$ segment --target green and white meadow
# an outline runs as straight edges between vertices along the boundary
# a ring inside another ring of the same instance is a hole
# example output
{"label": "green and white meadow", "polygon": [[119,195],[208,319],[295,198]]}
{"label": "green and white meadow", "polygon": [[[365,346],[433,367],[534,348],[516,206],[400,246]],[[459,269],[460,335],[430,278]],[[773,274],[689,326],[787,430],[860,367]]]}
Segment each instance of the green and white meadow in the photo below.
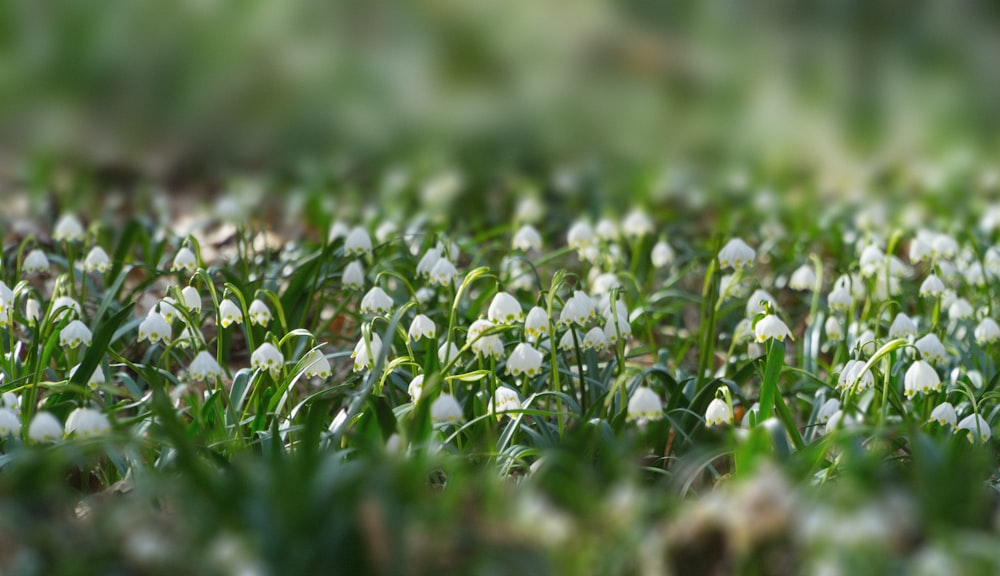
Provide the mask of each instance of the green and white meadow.
{"label": "green and white meadow", "polygon": [[[552,204],[538,193],[514,194],[487,219],[447,220],[428,210],[352,209],[301,192],[288,196],[280,212],[261,213],[236,191],[182,210],[184,218],[170,220],[171,200],[160,196],[155,219],[102,211],[7,223],[0,290],[3,347],[0,424],[0,566],[8,574],[470,574],[987,574],[1000,570],[997,445],[1000,328],[995,287],[1000,276],[1000,207],[983,204],[963,218],[934,216],[932,200],[908,203],[830,201],[831,210],[810,217],[780,196],[731,189],[705,206],[678,199],[596,211]],[[440,178],[425,185],[424,204],[458,183]],[[753,197],[740,211],[718,208]]]}

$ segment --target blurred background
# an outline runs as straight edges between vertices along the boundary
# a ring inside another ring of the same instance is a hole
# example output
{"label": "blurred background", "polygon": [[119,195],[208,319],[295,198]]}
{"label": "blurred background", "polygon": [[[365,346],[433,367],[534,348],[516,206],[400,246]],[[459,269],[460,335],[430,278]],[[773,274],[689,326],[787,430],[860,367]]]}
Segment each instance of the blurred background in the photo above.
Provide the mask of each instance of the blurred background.
{"label": "blurred background", "polygon": [[763,182],[788,199],[828,194],[862,197],[872,191],[899,195],[984,192],[996,186],[995,160],[1000,116],[1000,4],[974,1],[758,1],[552,0],[388,2],[276,2],[265,0],[181,0],[169,3],[126,0],[47,2],[12,0],[0,4],[0,184],[5,197],[33,192],[70,204],[107,192],[152,190],[204,198],[250,180],[267,193],[309,190],[352,203],[364,196],[449,207],[463,195],[473,202],[511,203],[525,190],[590,206],[619,194],[649,204],[677,196],[698,204],[728,190],[754,191]]}

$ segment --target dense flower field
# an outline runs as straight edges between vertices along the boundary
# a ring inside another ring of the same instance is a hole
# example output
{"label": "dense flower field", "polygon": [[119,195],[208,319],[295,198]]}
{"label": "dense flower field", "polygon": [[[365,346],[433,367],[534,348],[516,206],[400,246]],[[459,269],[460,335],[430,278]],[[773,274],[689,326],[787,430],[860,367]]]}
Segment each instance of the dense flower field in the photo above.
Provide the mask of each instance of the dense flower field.
{"label": "dense flower field", "polygon": [[111,225],[67,213],[50,223],[12,225],[5,244],[0,300],[3,346],[0,421],[0,564],[10,573],[487,573],[724,573],[745,569],[774,573],[989,573],[1000,568],[993,535],[999,524],[994,428],[1000,407],[995,286],[1000,275],[997,208],[986,208],[974,224],[871,205],[803,224],[763,205],[746,224],[712,222],[709,212],[697,223],[653,205],[561,222],[541,197],[520,198],[506,223],[488,231],[435,223],[422,212],[408,219],[334,212],[325,229],[300,228],[297,238],[281,234],[265,219],[244,217],[238,198],[224,197],[185,233],[138,218]]}

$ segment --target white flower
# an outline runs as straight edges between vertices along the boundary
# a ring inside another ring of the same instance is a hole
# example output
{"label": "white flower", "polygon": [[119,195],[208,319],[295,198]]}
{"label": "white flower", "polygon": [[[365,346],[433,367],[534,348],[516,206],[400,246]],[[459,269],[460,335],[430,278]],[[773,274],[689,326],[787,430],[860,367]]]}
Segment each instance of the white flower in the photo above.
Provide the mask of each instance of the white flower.
{"label": "white flower", "polygon": [[261,300],[255,299],[249,307],[248,314],[251,324],[255,324],[261,326],[265,326],[270,323],[273,317],[271,312],[267,305]]}
{"label": "white flower", "polygon": [[491,321],[481,319],[476,321],[471,325],[467,334],[466,344],[471,344],[471,348],[476,355],[483,356],[491,356],[494,358],[499,358],[503,356],[504,352],[503,344],[498,335],[494,334],[484,336],[483,333],[495,326]]}
{"label": "white flower", "polygon": [[567,245],[571,248],[578,250],[588,247],[596,242],[596,238],[594,230],[587,222],[581,221],[576,221],[570,228],[567,234]]}
{"label": "white flower", "polygon": [[756,254],[754,250],[739,238],[733,238],[725,244],[718,254],[718,259],[722,269],[733,267],[736,270],[740,270],[745,267],[753,264]]}
{"label": "white flower", "polygon": [[332,372],[330,362],[322,352],[318,349],[314,349],[307,354],[303,362],[305,366],[303,370],[304,375],[309,378],[316,378],[325,379],[329,377]]}
{"label": "white flower", "polygon": [[660,240],[653,246],[650,257],[652,265],[657,268],[661,268],[666,266],[673,262],[675,258],[675,253],[672,247],[665,240]]}
{"label": "white flower", "polygon": [[866,291],[865,284],[859,276],[846,274],[840,276],[834,284],[834,289],[842,288],[848,290],[853,300],[861,300],[865,297]]}
{"label": "white flower", "polygon": [[840,311],[846,311],[853,303],[853,298],[849,290],[841,286],[842,287],[836,287],[828,294],[827,298],[828,304],[831,310]]}
{"label": "white flower", "polygon": [[757,314],[765,313],[765,306],[761,303],[767,302],[773,310],[777,308],[777,303],[773,296],[763,289],[756,289],[748,299],[746,305],[746,314],[747,318],[754,318]]}
{"label": "white flower", "polygon": [[931,247],[931,254],[934,256],[942,256],[946,258],[951,258],[955,256],[959,249],[957,241],[947,234],[937,234],[934,238]]}
{"label": "white flower", "polygon": [[107,416],[100,411],[88,408],[77,408],[70,413],[66,421],[65,432],[67,435],[75,433],[78,438],[85,438],[99,436],[105,434],[110,431],[110,424]]}
{"label": "white flower", "polygon": [[519,221],[532,222],[536,222],[540,220],[544,214],[545,210],[544,204],[535,196],[528,195],[521,198],[518,202],[515,215],[515,219]]}
{"label": "white flower", "polygon": [[459,356],[460,351],[454,342],[446,342],[441,344],[438,349],[438,354],[439,362],[443,365],[447,364]]}
{"label": "white flower", "polygon": [[971,317],[974,311],[969,302],[963,298],[958,298],[952,302],[948,308],[948,315],[953,319],[965,319]]}
{"label": "white flower", "polygon": [[598,238],[608,241],[613,240],[618,237],[618,227],[613,221],[607,218],[603,218],[596,223],[595,232]]}
{"label": "white flower", "polygon": [[791,334],[786,324],[779,318],[775,315],[771,314],[758,321],[754,329],[756,340],[761,343],[773,338],[783,342],[786,337],[790,337]]}
{"label": "white flower", "polygon": [[434,323],[430,318],[423,314],[417,314],[412,321],[407,334],[410,341],[419,341],[421,338],[436,339],[436,327]]}
{"label": "white flower", "polygon": [[172,324],[175,319],[179,316],[178,310],[175,306],[176,301],[171,297],[165,297],[160,300],[158,307],[159,313],[168,324]]}
{"label": "white flower", "polygon": [[445,257],[440,257],[435,263],[430,273],[429,281],[433,284],[441,286],[448,286],[454,281],[458,275],[456,267]]}
{"label": "white flower", "polygon": [[346,238],[344,244],[344,253],[348,256],[363,256],[372,252],[372,241],[367,231],[363,228],[359,226],[352,229]]}
{"label": "white flower", "polygon": [[251,368],[258,370],[268,369],[273,373],[278,373],[284,362],[284,358],[281,352],[271,343],[266,342],[258,346],[251,357]]}
{"label": "white flower", "polygon": [[639,386],[634,392],[629,400],[627,407],[627,421],[632,422],[643,422],[657,420],[663,418],[663,405],[661,399],[651,388],[644,386]]}
{"label": "white flower", "polygon": [[63,434],[63,428],[61,423],[50,412],[42,411],[36,414],[29,425],[28,432],[29,439],[36,442],[51,442],[62,438]]}
{"label": "white flower", "polygon": [[560,315],[560,323],[565,325],[570,324],[576,324],[583,327],[590,320],[596,317],[596,312],[594,308],[593,302],[589,296],[583,292],[578,290],[565,303]]}
{"label": "white flower", "polygon": [[865,370],[862,374],[862,370],[865,366],[865,362],[851,359],[847,361],[842,369],[838,380],[837,389],[853,392],[860,392],[874,385],[874,376],[870,370]]}
{"label": "white flower", "polygon": [[434,423],[441,424],[455,424],[464,420],[461,407],[453,396],[447,393],[441,393],[431,405],[431,418]]}
{"label": "white flower", "polygon": [[913,398],[916,393],[929,393],[933,391],[940,391],[941,387],[941,383],[940,378],[932,366],[923,360],[916,360],[909,368],[905,374],[904,379],[904,394],[909,398]]}
{"label": "white flower", "polygon": [[829,434],[840,428],[855,428],[860,422],[858,418],[854,416],[846,414],[843,410],[839,410],[833,414],[827,422],[825,430],[825,434]]}
{"label": "white flower", "polygon": [[28,322],[34,324],[39,320],[41,313],[41,303],[36,299],[30,298],[26,301],[25,308],[25,316]]}
{"label": "white flower", "polygon": [[976,341],[979,345],[983,345],[995,342],[1000,340],[1000,326],[991,318],[984,318],[975,329],[974,333]]}
{"label": "white flower", "polygon": [[915,342],[915,346],[923,357],[935,365],[939,365],[944,363],[947,353],[944,346],[935,334],[930,333]]}
{"label": "white flower", "polygon": [[365,282],[363,266],[360,261],[354,260],[345,267],[342,277],[342,281],[345,288],[354,290],[358,290],[364,287]]}
{"label": "white flower", "polygon": [[945,287],[942,281],[936,275],[931,274],[923,281],[919,289],[919,295],[922,297],[939,297],[945,292]]}
{"label": "white flower", "polygon": [[[106,382],[106,376],[102,366],[98,365],[91,374],[87,382],[88,386],[92,389],[96,389],[98,385],[102,384]],[[72,378],[78,370],[81,364],[78,364],[69,371],[68,378]]]}
{"label": "white flower", "polygon": [[868,277],[873,275],[885,267],[886,257],[879,247],[875,245],[868,245],[862,252],[859,259],[862,276]]}
{"label": "white flower", "polygon": [[380,337],[377,333],[371,333],[370,349],[371,353],[369,356],[369,348],[363,336],[356,345],[351,355],[354,360],[353,370],[356,372],[366,369],[371,370],[374,366],[375,359],[380,355],[382,348],[382,341]]}
{"label": "white flower", "polygon": [[619,314],[613,316],[607,315],[607,321],[604,328],[604,334],[607,341],[612,344],[617,344],[619,340],[619,336],[624,339],[629,337],[632,333],[631,327],[626,316]]}
{"label": "white flower", "polygon": [[420,374],[413,377],[413,378],[408,386],[408,393],[410,396],[413,403],[418,402],[423,390],[423,383],[425,378],[423,374]]}
{"label": "white flower", "polygon": [[916,336],[917,330],[913,321],[904,313],[898,313],[896,316],[889,329],[889,336],[891,339],[904,338],[911,338]]}
{"label": "white flower", "polygon": [[80,346],[81,343],[89,346],[92,341],[92,334],[89,328],[79,320],[74,320],[61,330],[60,335],[60,346],[74,349]]}
{"label": "white flower", "polygon": [[224,328],[228,328],[232,323],[242,324],[243,320],[243,315],[238,305],[229,299],[224,299],[219,306],[219,324]]}
{"label": "white flower", "polygon": [[869,355],[874,353],[876,344],[874,332],[870,329],[865,329],[857,339],[856,342],[861,352]]}
{"label": "white flower", "polygon": [[953,405],[949,402],[943,402],[933,409],[930,416],[930,421],[935,421],[942,425],[946,425],[954,428],[956,426],[957,418],[957,414]]}
{"label": "white flower", "polygon": [[169,342],[172,334],[170,324],[158,313],[151,309],[145,319],[140,324],[138,328],[138,341],[141,342],[147,340],[151,343],[155,343],[160,341]]}
{"label": "white flower", "polygon": [[794,271],[790,278],[788,285],[794,290],[800,291],[811,290],[815,288],[816,280],[816,275],[813,267],[807,264],[803,264]]}
{"label": "white flower", "polygon": [[429,277],[434,267],[441,258],[441,252],[440,248],[430,248],[419,261],[416,270],[418,276],[425,277]]}
{"label": "white flower", "polygon": [[535,306],[529,312],[526,318],[524,326],[524,331],[527,336],[533,340],[537,340],[544,334],[549,334],[549,318],[545,309]]}
{"label": "white flower", "polygon": [[622,226],[623,232],[626,237],[638,238],[643,236],[652,234],[654,229],[654,224],[650,217],[643,211],[638,209],[634,209],[622,220]]}
{"label": "white flower", "polygon": [[931,247],[929,243],[924,240],[918,235],[917,237],[912,240],[909,246],[909,259],[911,263],[916,263],[928,259],[931,254]]}
{"label": "white flower", "polygon": [[107,271],[110,266],[110,262],[109,257],[105,250],[99,246],[94,246],[89,252],[85,259],[84,268],[87,272],[95,272],[103,273]]}
{"label": "white flower", "polygon": [[980,414],[970,414],[959,423],[955,431],[957,435],[960,431],[965,431],[967,437],[970,442],[974,442],[978,437],[983,444],[991,438],[992,434],[991,428],[988,422]]}
{"label": "white flower", "polygon": [[[60,315],[60,311],[67,308],[73,312],[78,317],[81,313],[81,306],[72,298],[67,296],[63,296],[55,299],[52,304],[51,313],[53,317],[57,317]],[[4,298],[4,301],[12,301],[13,299],[12,294],[9,300],[0,293],[0,298]],[[0,286],[0,292],[2,292],[3,286]]]}
{"label": "white flower", "polygon": [[840,322],[836,316],[829,316],[825,322],[824,328],[827,338],[832,341],[838,341],[842,339],[843,335],[843,330]]}
{"label": "white flower", "polygon": [[20,410],[20,400],[18,396],[11,392],[4,392],[0,398],[0,406],[14,410]]}
{"label": "white flower", "polygon": [[526,252],[533,251],[540,251],[542,247],[542,241],[541,236],[537,229],[530,225],[526,224],[519,228],[517,232],[513,235],[512,244],[513,248]]}
{"label": "white flower", "polygon": [[49,260],[43,251],[38,249],[34,249],[26,256],[22,264],[22,270],[28,274],[33,274],[47,271],[49,268]]}
{"label": "white flower", "polygon": [[506,369],[506,373],[516,376],[524,374],[530,377],[535,376],[541,373],[541,364],[543,359],[543,355],[529,344],[521,342],[517,345],[511,354],[507,362]]}
{"label": "white flower", "polygon": [[332,243],[338,239],[345,238],[350,232],[349,228],[343,221],[334,221],[332,224],[328,232],[328,242]]}
{"label": "white flower", "polygon": [[200,331],[193,330],[191,326],[185,326],[182,330],[177,339],[174,340],[179,347],[186,349],[196,345],[200,344],[202,340],[199,336],[201,335]]}
{"label": "white flower", "polygon": [[373,286],[362,299],[360,309],[362,313],[371,313],[383,315],[389,314],[393,308],[394,303],[391,297],[387,295],[383,289],[377,286]]}
{"label": "white flower", "polygon": [[498,292],[492,300],[488,310],[488,318],[493,322],[503,324],[508,324],[522,320],[523,316],[523,311],[519,301],[507,292]]}
{"label": "white flower", "polygon": [[506,386],[499,386],[496,390],[493,398],[488,406],[488,413],[496,413],[498,418],[503,414],[510,411],[517,411],[523,409],[520,400],[516,391]]}
{"label": "white flower", "polygon": [[599,352],[606,350],[608,345],[608,340],[603,329],[599,327],[594,327],[587,332],[584,336],[581,346],[584,349],[593,349]]}
{"label": "white flower", "polygon": [[196,314],[200,313],[202,308],[202,302],[201,295],[195,287],[191,286],[185,286],[181,292],[185,307],[190,311]]}
{"label": "white flower", "polygon": [[69,242],[82,240],[85,235],[83,227],[79,220],[71,214],[65,214],[59,220],[54,228],[53,237],[56,241],[65,241]]}
{"label": "white flower", "polygon": [[727,403],[723,400],[715,397],[707,407],[705,415],[706,425],[711,426],[715,426],[733,423],[733,415]]}
{"label": "white flower", "polygon": [[21,426],[20,420],[12,409],[4,407],[5,408],[0,408],[0,439],[4,438],[8,436],[18,437],[20,436]]}
{"label": "white flower", "polygon": [[196,381],[204,381],[213,378],[221,377],[222,373],[222,369],[214,357],[206,351],[202,350],[197,354],[188,367],[187,374],[190,379]]}
{"label": "white flower", "polygon": [[398,225],[394,222],[390,220],[385,220],[377,228],[375,232],[375,238],[380,243],[386,243],[398,230]]}
{"label": "white flower", "polygon": [[817,413],[817,422],[819,423],[826,424],[834,414],[840,410],[840,401],[836,398],[831,398],[826,400]]}
{"label": "white flower", "polygon": [[196,256],[193,251],[186,247],[182,247],[176,254],[171,267],[171,271],[179,271],[184,270],[189,274],[193,274],[197,266]]}
{"label": "white flower", "polygon": [[571,328],[564,333],[559,342],[559,349],[565,352],[570,352],[574,350],[576,345],[574,338],[575,333],[577,341],[582,341],[583,335],[575,329]]}

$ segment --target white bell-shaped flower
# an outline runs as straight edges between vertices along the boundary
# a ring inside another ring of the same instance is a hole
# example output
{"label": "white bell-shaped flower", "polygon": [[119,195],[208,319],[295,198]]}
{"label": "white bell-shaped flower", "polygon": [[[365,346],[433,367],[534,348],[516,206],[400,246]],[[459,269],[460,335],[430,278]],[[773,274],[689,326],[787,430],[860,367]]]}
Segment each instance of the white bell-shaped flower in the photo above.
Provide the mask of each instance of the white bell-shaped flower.
{"label": "white bell-shaped flower", "polygon": [[[93,371],[88,379],[87,384],[91,389],[96,389],[101,384],[106,383],[106,376],[102,366],[98,365]],[[68,372],[68,378],[72,378],[76,373],[81,365],[79,363]]]}
{"label": "white bell-shaped flower", "polygon": [[524,326],[524,331],[527,336],[533,340],[537,340],[543,335],[549,333],[550,328],[548,315],[545,309],[535,305],[529,312],[526,318]]}
{"label": "white bell-shaped flower", "polygon": [[283,365],[284,358],[281,352],[271,343],[266,342],[258,346],[251,357],[251,368],[258,370],[268,370],[274,373],[278,373]]}
{"label": "white bell-shaped flower", "polygon": [[425,378],[423,374],[415,375],[408,386],[408,393],[410,396],[413,403],[418,402],[422,393],[424,380]]}
{"label": "white bell-shaped flower", "polygon": [[647,213],[639,209],[634,209],[622,220],[622,232],[626,237],[637,238],[652,234],[654,230],[654,223]]}
{"label": "white bell-shaped flower", "polygon": [[597,238],[593,229],[586,221],[576,221],[570,228],[567,233],[567,245],[571,248],[577,250],[581,250],[596,243]]}
{"label": "white bell-shaped flower", "polygon": [[60,346],[74,349],[78,347],[82,344],[89,346],[92,341],[92,334],[89,328],[79,320],[74,320],[61,330],[60,335]]}
{"label": "white bell-shaped flower", "polygon": [[188,310],[195,314],[200,313],[202,308],[202,299],[198,290],[193,286],[186,286],[181,291],[184,303]]}
{"label": "white bell-shaped flower", "polygon": [[719,426],[733,423],[733,414],[728,404],[723,399],[715,398],[708,405],[705,415],[706,425],[711,426]]}
{"label": "white bell-shaped flower", "polygon": [[511,375],[518,376],[524,374],[530,377],[540,374],[543,355],[529,344],[523,342],[518,344],[510,355],[506,365],[506,372]]}
{"label": "white bell-shaped flower", "polygon": [[831,316],[826,319],[824,326],[824,331],[828,340],[836,342],[841,340],[843,337],[843,329],[839,319],[835,316]]}
{"label": "white bell-shaped flower", "polygon": [[227,328],[233,324],[242,324],[243,320],[243,315],[241,309],[236,303],[229,299],[224,299],[219,306],[219,323],[222,328]]}
{"label": "white bell-shaped flower", "polygon": [[985,318],[975,327],[974,335],[977,342],[980,346],[996,342],[1000,339],[1000,327],[994,319],[990,318]]}
{"label": "white bell-shaped flower", "polygon": [[438,349],[438,357],[439,361],[442,365],[446,365],[459,356],[460,351],[454,342],[445,342],[440,345]]}
{"label": "white bell-shaped flower", "polygon": [[664,240],[660,240],[653,246],[650,257],[652,265],[656,268],[662,268],[668,266],[675,260],[676,256],[672,247]]}
{"label": "white bell-shaped flower", "polygon": [[762,289],[756,289],[748,299],[746,305],[746,318],[753,318],[758,314],[766,312],[765,301],[773,309],[777,309],[777,302],[771,294]]}
{"label": "white bell-shaped flower", "polygon": [[889,328],[889,336],[891,339],[908,338],[915,338],[917,333],[917,328],[913,321],[905,313],[898,313]]}
{"label": "white bell-shaped flower", "polygon": [[391,297],[380,287],[374,285],[365,295],[362,299],[360,307],[361,312],[365,314],[371,314],[388,315],[394,307],[394,303]]}
{"label": "white bell-shaped flower", "polygon": [[6,438],[9,436],[16,437],[20,437],[21,426],[20,420],[14,410],[5,407],[0,409],[0,439]]}
{"label": "white bell-shaped flower", "polygon": [[941,381],[939,376],[933,367],[923,360],[917,360],[911,364],[906,372],[904,378],[904,394],[909,398],[913,398],[917,392],[925,394],[941,390]]}
{"label": "white bell-shaped flower", "polygon": [[796,269],[792,274],[787,285],[794,290],[801,291],[814,290],[816,283],[816,276],[814,267],[807,264],[803,264]]}
{"label": "white bell-shaped flower", "polygon": [[610,219],[605,217],[599,220],[595,228],[595,233],[600,240],[610,241],[617,239],[619,232],[617,225]]}
{"label": "white bell-shaped flower", "polygon": [[469,330],[466,343],[471,345],[471,348],[476,355],[483,357],[491,357],[495,359],[501,358],[504,353],[504,348],[503,343],[497,334],[483,335],[484,332],[494,327],[493,323],[487,320],[480,319],[473,323]]}
{"label": "white bell-shaped flower", "polygon": [[733,238],[727,242],[719,252],[718,257],[719,262],[722,269],[732,268],[738,270],[753,264],[756,254],[754,250],[739,238]]}
{"label": "white bell-shaped flower", "polygon": [[953,405],[949,402],[942,402],[933,409],[930,416],[930,421],[939,423],[940,425],[945,426],[956,427],[957,419],[957,412]]}
{"label": "white bell-shaped flower", "polygon": [[43,251],[39,249],[34,249],[27,254],[22,264],[22,269],[25,274],[35,274],[48,271],[50,266],[49,260]]}
{"label": "white bell-shaped flower", "polygon": [[197,381],[204,381],[221,377],[222,375],[222,369],[214,357],[208,352],[202,349],[190,363],[187,371],[187,375],[190,380]]}
{"label": "white bell-shaped flower", "polygon": [[29,324],[33,324],[37,323],[41,315],[41,304],[36,298],[28,298],[25,304],[25,317]]}
{"label": "white bell-shaped flower", "polygon": [[81,223],[73,214],[64,214],[58,221],[55,226],[52,236],[54,240],[59,241],[73,242],[83,240],[85,235],[85,232]]}
{"label": "white bell-shaped flower", "polygon": [[758,343],[762,343],[770,339],[774,339],[783,342],[785,338],[791,336],[790,330],[784,322],[774,314],[769,314],[757,322],[754,328],[755,337]]}
{"label": "white bell-shaped flower", "polygon": [[427,338],[432,340],[436,338],[436,325],[429,317],[423,314],[417,314],[412,321],[409,327],[407,335],[410,341],[418,341],[422,338]]}
{"label": "white bell-shaped flower", "polygon": [[658,394],[650,388],[645,386],[639,386],[633,393],[627,405],[627,421],[640,423],[657,420],[663,418],[663,404]]}
{"label": "white bell-shaped flower", "polygon": [[970,303],[965,298],[956,298],[948,307],[948,314],[951,319],[959,320],[969,318],[973,315],[974,310]]}
{"label": "white bell-shaped flower", "polygon": [[359,290],[363,288],[365,284],[364,269],[360,261],[354,260],[349,263],[345,268],[342,277],[343,284],[346,289],[355,290]]}
{"label": "white bell-shaped flower", "polygon": [[464,420],[461,407],[455,398],[451,395],[447,393],[441,393],[432,403],[430,412],[432,421],[436,424],[457,424]]}
{"label": "white bell-shaped flower", "polygon": [[369,348],[363,336],[356,345],[351,355],[354,360],[353,370],[356,372],[366,369],[371,370],[374,366],[375,359],[378,357],[382,349],[382,341],[380,336],[376,333],[371,333],[370,351],[369,355]]}
{"label": "white bell-shaped flower", "polygon": [[106,415],[100,411],[89,408],[77,408],[70,413],[66,421],[65,432],[67,435],[72,434],[79,438],[86,438],[100,436],[109,432],[111,428],[110,423]]}
{"label": "white bell-shaped flower", "polygon": [[271,312],[266,303],[256,298],[249,307],[248,314],[251,324],[262,326],[268,325],[271,321],[273,317]]}
{"label": "white bell-shaped flower", "polygon": [[627,339],[632,333],[631,327],[628,321],[627,316],[618,314],[608,319],[604,327],[604,334],[607,341],[611,344],[618,344],[619,338],[623,339]]}
{"label": "white bell-shaped flower", "polygon": [[303,373],[307,378],[314,378],[327,379],[332,373],[332,371],[330,363],[326,356],[319,349],[315,349],[308,352],[303,362],[304,366]]}
{"label": "white bell-shaped flower", "polygon": [[935,334],[929,333],[915,342],[915,346],[923,358],[935,365],[940,365],[944,363],[947,355],[947,352],[940,340]]}
{"label": "white bell-shaped flower", "polygon": [[359,226],[352,229],[345,239],[344,248],[345,255],[350,256],[363,256],[372,253],[372,241],[367,231],[363,228]]}
{"label": "white bell-shaped flower", "polygon": [[488,318],[493,322],[503,324],[510,324],[522,320],[523,316],[523,311],[521,306],[515,297],[506,292],[498,292],[492,300],[488,310]]}
{"label": "white bell-shaped flower", "polygon": [[862,276],[867,277],[872,276],[885,267],[886,263],[886,256],[878,246],[874,245],[868,245],[862,252],[859,260]]}
{"label": "white bell-shaped flower", "polygon": [[834,414],[840,410],[840,401],[836,398],[830,398],[826,400],[817,413],[816,421],[822,424],[826,424]]}
{"label": "white bell-shaped flower", "polygon": [[853,303],[854,299],[851,293],[847,288],[841,287],[836,287],[827,295],[827,301],[831,310],[840,311],[847,311]]}
{"label": "white bell-shaped flower", "polygon": [[594,327],[585,334],[581,346],[585,349],[592,349],[599,352],[606,350],[608,346],[608,340],[603,329],[599,327]]}
{"label": "white bell-shaped flower", "polygon": [[169,342],[171,338],[172,334],[171,326],[160,314],[153,310],[150,311],[145,319],[139,324],[138,331],[138,341],[142,342],[147,340],[151,343],[155,343],[160,341]]}
{"label": "white bell-shaped flower", "polygon": [[540,234],[537,229],[530,225],[525,224],[514,234],[512,241],[513,248],[526,252],[535,251],[540,251],[542,247],[542,239]]}
{"label": "white bell-shaped flower", "polygon": [[171,267],[171,271],[184,271],[192,275],[197,267],[197,262],[196,257],[193,251],[186,247],[182,247],[177,253],[174,258]]}
{"label": "white bell-shaped flower", "polygon": [[488,406],[488,412],[497,414],[498,419],[505,413],[523,409],[517,392],[506,386],[498,386],[493,397]]}
{"label": "white bell-shaped flower", "polygon": [[[80,316],[81,312],[81,306],[72,297],[66,296],[62,296],[54,299],[51,308],[51,313],[53,317],[59,317],[64,313],[63,310],[67,309],[71,311],[71,315]],[[4,301],[13,301],[13,295],[8,300],[2,293],[2,287],[0,287],[0,298]]]}
{"label": "white bell-shaped flower", "polygon": [[919,295],[922,297],[939,297],[945,292],[945,286],[939,277],[935,274],[931,274],[923,281],[919,289]]}
{"label": "white bell-shaped flower", "polygon": [[958,243],[952,236],[945,234],[937,234],[934,238],[931,247],[931,255],[946,258],[952,258],[958,253],[959,247]]}
{"label": "white bell-shaped flower", "polygon": [[94,246],[89,252],[84,261],[84,269],[88,272],[95,272],[104,273],[110,268],[110,260],[108,255],[104,249],[99,246]]}
{"label": "white bell-shaped flower", "polygon": [[434,267],[441,258],[441,252],[439,248],[430,248],[425,253],[418,263],[416,269],[417,275],[421,277],[430,277]]}
{"label": "white bell-shaped flower", "polygon": [[346,238],[350,231],[350,229],[346,223],[338,220],[332,223],[327,235],[328,241],[331,243],[341,238]]}
{"label": "white bell-shaped flower", "polygon": [[565,325],[574,324],[580,326],[584,326],[591,320],[596,317],[596,312],[591,298],[585,293],[578,290],[565,303],[560,315],[559,323]]}
{"label": "white bell-shaped flower", "polygon": [[970,442],[975,442],[977,437],[981,443],[985,443],[991,438],[992,434],[991,428],[988,422],[980,414],[971,414],[960,421],[954,433],[959,434],[964,433]]}
{"label": "white bell-shaped flower", "polygon": [[158,307],[159,313],[167,323],[172,324],[174,320],[180,316],[180,315],[176,306],[175,307],[176,301],[173,297],[165,297],[160,300]]}
{"label": "white bell-shaped flower", "polygon": [[62,423],[53,415],[46,411],[41,411],[36,413],[28,427],[28,438],[35,442],[53,442],[62,438],[64,433]]}
{"label": "white bell-shaped flower", "polygon": [[441,286],[449,286],[455,281],[458,274],[456,267],[445,257],[440,257],[435,263],[429,276],[429,281],[433,284]]}

